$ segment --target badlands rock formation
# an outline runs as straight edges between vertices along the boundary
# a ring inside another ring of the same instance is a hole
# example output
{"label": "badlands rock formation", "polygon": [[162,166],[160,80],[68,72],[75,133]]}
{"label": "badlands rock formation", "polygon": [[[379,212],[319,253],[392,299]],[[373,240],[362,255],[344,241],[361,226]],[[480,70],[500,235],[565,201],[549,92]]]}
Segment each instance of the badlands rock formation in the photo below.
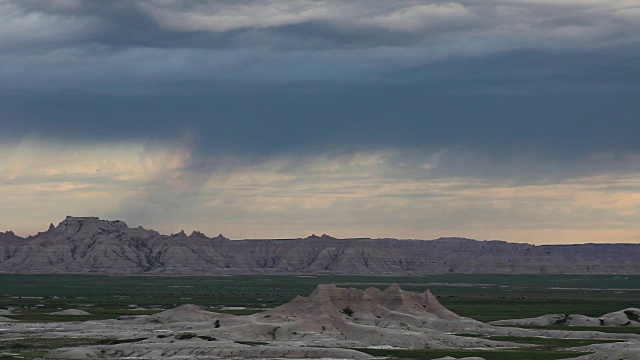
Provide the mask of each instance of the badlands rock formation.
{"label": "badlands rock formation", "polygon": [[592,354],[586,355],[571,359],[574,360],[629,360],[640,359],[640,341],[635,340],[619,343],[599,344],[572,348],[568,350],[595,352]]}
{"label": "badlands rock formation", "polygon": [[479,241],[457,238],[445,238],[433,240],[357,239],[338,239],[325,235],[297,239],[232,241],[220,235],[211,239],[201,233],[164,235],[141,227],[131,228],[121,221],[106,221],[93,217],[67,217],[64,221],[34,236],[22,238],[9,231],[0,234],[0,273],[70,273],[202,275],[209,274],[300,273],[385,274],[492,273],[520,274],[557,273],[604,274],[618,273],[640,274],[640,244],[537,245],[497,241]]}
{"label": "badlands rock formation", "polygon": [[493,328],[471,319],[462,318],[442,306],[430,292],[419,293],[402,291],[396,284],[383,291],[373,288],[363,290],[338,288],[332,285],[320,285],[309,297],[299,297],[286,304],[264,312],[246,316],[236,316],[205,311],[194,305],[182,306],[153,315],[129,317],[113,320],[59,324],[54,328],[47,328],[46,323],[39,329],[33,324],[17,324],[1,335],[4,340],[13,333],[23,337],[29,328],[33,335],[54,337],[67,336],[79,337],[130,338],[135,340],[111,345],[99,345],[58,349],[46,354],[50,358],[73,358],[77,359],[110,358],[244,357],[249,358],[279,358],[284,357],[366,359],[370,355],[351,349],[375,346],[409,348],[508,348],[524,346],[518,344],[450,334],[451,329]]}
{"label": "badlands rock formation", "polygon": [[[395,284],[383,291],[373,288],[365,290],[338,288],[332,285],[319,285],[309,297],[298,297],[284,305],[254,315],[238,316],[210,312],[193,305],[185,305],[153,315],[129,316],[114,320],[92,321],[77,323],[4,323],[0,341],[32,337],[110,339],[106,344],[56,349],[49,352],[46,357],[56,359],[103,359],[254,358],[321,358],[366,359],[372,357],[356,349],[369,347],[382,348],[491,349],[496,350],[530,346],[526,345],[454,334],[533,336],[564,338],[589,338],[626,340],[622,357],[640,349],[636,347],[640,334],[609,334],[600,332],[533,330],[493,326],[459,316],[443,307],[429,291],[419,293],[403,291]],[[609,347],[589,349],[594,352],[591,356],[606,353]],[[597,357],[585,357],[590,360]]]}
{"label": "badlands rock formation", "polygon": [[606,314],[596,318],[578,314],[550,314],[532,318],[502,320],[491,322],[494,325],[539,326],[557,325],[576,326],[586,326],[590,327],[597,326],[627,326],[636,327],[640,326],[640,309],[636,308],[630,308]]}

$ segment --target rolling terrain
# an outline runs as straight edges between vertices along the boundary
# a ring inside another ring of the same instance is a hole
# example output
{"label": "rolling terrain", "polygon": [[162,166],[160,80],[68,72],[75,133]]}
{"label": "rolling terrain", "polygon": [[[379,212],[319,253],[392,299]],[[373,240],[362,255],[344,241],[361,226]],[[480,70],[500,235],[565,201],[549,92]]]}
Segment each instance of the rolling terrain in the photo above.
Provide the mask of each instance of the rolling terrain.
{"label": "rolling terrain", "polygon": [[141,227],[131,228],[121,221],[108,221],[93,217],[68,217],[56,226],[52,224],[47,231],[25,238],[20,237],[9,231],[0,233],[0,273],[33,274],[49,273],[104,274],[120,275],[131,274],[199,275],[250,274],[392,274],[412,275],[458,273],[471,274],[640,274],[640,244],[535,245],[500,241],[482,241],[460,238],[442,238],[434,240],[356,239],[338,239],[326,235],[295,239],[231,240],[221,235],[210,238],[199,232],[165,235]]}
{"label": "rolling terrain", "polygon": [[[23,322],[0,319],[0,357],[13,360],[28,358],[77,359],[132,359],[311,358],[370,359],[376,356],[388,356],[431,359],[452,359],[451,354],[467,359],[534,359],[545,360],[573,358],[588,360],[619,360],[635,358],[640,354],[640,334],[574,330],[570,326],[561,330],[540,328],[534,329],[496,326],[458,315],[443,306],[429,290],[418,292],[407,291],[394,284],[382,290],[375,287],[365,289],[341,288],[331,284],[319,284],[309,296],[298,296],[284,304],[252,314],[239,316],[209,311],[194,305],[184,305],[146,315],[121,316],[115,319],[53,322]],[[3,311],[9,316],[19,307]]]}

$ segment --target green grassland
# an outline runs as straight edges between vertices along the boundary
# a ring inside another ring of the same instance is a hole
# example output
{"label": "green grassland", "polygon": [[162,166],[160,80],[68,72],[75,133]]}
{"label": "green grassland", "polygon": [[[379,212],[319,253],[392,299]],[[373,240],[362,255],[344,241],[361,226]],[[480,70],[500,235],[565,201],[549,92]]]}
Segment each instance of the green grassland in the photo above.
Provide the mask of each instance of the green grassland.
{"label": "green grassland", "polygon": [[119,339],[89,338],[57,338],[35,337],[30,337],[8,342],[0,341],[0,360],[36,359],[40,358],[51,349],[67,347],[74,347],[88,345],[110,345],[122,343],[143,341],[147,338]]}
{"label": "green grassland", "polygon": [[357,349],[374,356],[398,358],[421,359],[430,360],[450,356],[457,358],[470,357],[478,356],[488,360],[546,360],[567,359],[584,355],[584,353],[558,350],[559,351],[537,350],[508,350],[502,351],[478,350],[460,350],[438,349],[397,350],[371,349]]}
{"label": "green grassland", "polygon": [[[357,349],[361,351],[376,356],[385,356],[401,358],[422,359],[434,359],[447,356],[462,357],[467,357],[478,356],[490,360],[547,360],[571,358],[584,355],[584,353],[568,351],[564,350],[567,348],[583,346],[593,344],[615,342],[615,340],[577,339],[559,339],[532,337],[498,336],[486,336],[485,338],[493,340],[530,344],[537,345],[533,348],[524,348],[495,351],[491,350],[474,350],[428,349]],[[477,335],[468,335],[460,334],[466,336],[472,336],[477,337]]]}
{"label": "green grassland", "polygon": [[[11,309],[14,314],[6,316],[21,321],[32,322],[97,320],[129,315],[151,314],[183,304],[196,304],[208,310],[238,314],[250,314],[285,303],[299,295],[307,296],[320,283],[332,283],[342,287],[366,288],[372,286],[383,289],[393,283],[398,283],[403,289],[422,292],[428,289],[447,307],[460,315],[484,321],[538,316],[550,313],[577,313],[594,316],[631,307],[640,307],[640,276],[598,275],[466,275],[456,274],[421,276],[351,276],[329,275],[307,276],[257,275],[194,277],[151,276],[118,277],[97,275],[18,275],[0,274],[0,309]],[[480,356],[488,360],[546,360],[576,357],[584,354],[565,351],[569,347],[598,343],[598,340],[580,340],[492,337],[492,339],[527,343],[537,345],[533,347],[499,351],[424,349],[410,350],[388,349],[368,349],[362,350],[373,355],[401,358],[433,359],[445,356]],[[0,360],[32,359],[52,348],[97,342],[90,339],[28,339],[23,343],[7,343],[0,341]],[[640,328],[621,327],[576,328],[572,330],[591,330],[632,333],[640,333]],[[80,309],[90,312],[90,316],[64,316],[47,314],[64,309]],[[544,328],[567,329],[560,326]]]}
{"label": "green grassland", "polygon": [[[200,277],[137,276],[117,277],[94,275],[12,275],[0,274],[0,308],[17,307],[15,319],[31,321],[61,320],[61,317],[45,314],[63,309],[76,308],[91,312],[91,316],[62,317],[66,320],[78,320],[114,318],[123,315],[147,314],[184,304],[196,304],[212,310],[237,314],[246,314],[283,304],[298,295],[308,295],[319,283],[333,283],[339,286],[362,288],[372,286],[384,288],[395,282],[405,290],[420,291],[430,289],[444,305],[458,314],[484,321],[537,316],[549,313],[576,313],[595,316],[629,307],[640,307],[640,276],[589,275],[439,275],[413,277],[383,276],[280,276],[272,275]],[[223,309],[226,307],[242,307],[247,309]]]}

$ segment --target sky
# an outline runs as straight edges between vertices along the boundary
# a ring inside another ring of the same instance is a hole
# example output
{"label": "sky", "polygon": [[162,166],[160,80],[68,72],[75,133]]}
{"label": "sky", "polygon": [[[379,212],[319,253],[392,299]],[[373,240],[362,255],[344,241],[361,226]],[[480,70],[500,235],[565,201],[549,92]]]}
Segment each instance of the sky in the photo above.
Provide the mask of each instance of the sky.
{"label": "sky", "polygon": [[640,3],[636,0],[349,0],[112,0],[0,0],[0,231],[11,230],[22,236],[32,235],[67,216],[96,216],[169,233],[198,230],[212,237],[220,233],[230,238],[294,238],[323,233],[338,237],[425,239],[450,236],[534,243],[640,242]]}

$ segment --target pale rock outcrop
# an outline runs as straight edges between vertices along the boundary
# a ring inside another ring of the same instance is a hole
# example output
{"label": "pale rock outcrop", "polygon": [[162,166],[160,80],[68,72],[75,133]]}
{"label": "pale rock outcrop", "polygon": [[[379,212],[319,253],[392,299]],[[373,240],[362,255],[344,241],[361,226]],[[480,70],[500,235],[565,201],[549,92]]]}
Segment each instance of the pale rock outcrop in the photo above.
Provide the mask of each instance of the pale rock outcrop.
{"label": "pale rock outcrop", "polygon": [[138,321],[145,322],[170,323],[187,322],[191,323],[200,322],[214,322],[223,319],[235,318],[235,316],[225,314],[206,311],[195,305],[188,304],[190,305],[184,305],[145,317],[140,317]]}
{"label": "pale rock outcrop", "polygon": [[[370,289],[339,288],[333,285],[320,285],[307,297],[300,296],[284,305],[256,314],[240,316],[210,312],[193,305],[181,306],[152,315],[128,316],[110,320],[52,323],[4,323],[1,338],[33,336],[56,338],[67,337],[117,340],[111,345],[94,345],[52,350],[45,356],[49,358],[100,359],[119,359],[130,358],[153,359],[214,358],[322,358],[367,359],[371,356],[352,348],[368,348],[505,349],[533,346],[509,342],[488,340],[483,335],[538,336],[553,338],[613,339],[626,341],[614,344],[598,344],[585,349],[596,352],[583,360],[613,359],[618,360],[637,352],[640,335],[568,330],[535,330],[493,326],[459,316],[442,306],[428,290],[420,293],[403,290],[395,284],[384,290]],[[625,344],[621,349],[611,350],[618,344]],[[472,337],[453,334],[476,334]]]}
{"label": "pale rock outcrop", "polygon": [[477,329],[490,326],[459,316],[443,307],[429,291],[421,293],[405,291],[395,284],[382,291],[371,288],[363,291],[355,288],[339,288],[333,285],[320,285],[307,297],[300,296],[284,305],[254,315],[238,316],[210,312],[193,305],[182,306],[155,314],[123,318],[119,320],[94,321],[69,324],[40,332],[49,336],[59,336],[63,334],[89,334],[93,337],[107,337],[114,333],[123,338],[118,344],[59,349],[49,352],[45,357],[62,358],[69,356],[81,359],[103,358],[108,359],[133,358],[226,357],[261,358],[328,358],[367,359],[372,357],[359,351],[344,348],[360,348],[381,346],[397,348],[508,348],[526,346],[521,344],[453,335],[442,329],[456,327]]}
{"label": "pale rock outcrop", "polygon": [[640,359],[640,340],[633,340],[631,341],[603,344],[597,344],[580,347],[571,348],[567,350],[578,351],[584,351],[593,352],[595,353],[574,358],[573,360],[623,360]]}
{"label": "pale rock outcrop", "polygon": [[629,308],[622,310],[605,314],[597,318],[578,314],[550,314],[532,318],[514,319],[494,321],[489,324],[496,325],[542,326],[555,325],[578,326],[587,326],[591,327],[598,326],[630,326],[635,327],[640,326],[640,309],[636,308]]}
{"label": "pale rock outcrop", "polygon": [[83,360],[88,359],[94,359],[98,358],[98,354],[95,350],[87,348],[79,347],[74,348],[69,348],[59,349],[53,350],[47,353],[47,357],[55,359]]}
{"label": "pale rock outcrop", "polygon": [[52,312],[48,314],[53,315],[74,316],[84,316],[91,315],[90,313],[83,310],[75,309],[67,309],[62,311]]}
{"label": "pale rock outcrop", "polygon": [[122,344],[111,346],[94,346],[82,348],[59,349],[51,351],[46,354],[46,358],[59,359],[76,359],[80,360],[97,358],[116,359],[170,359],[201,358],[205,359],[226,358],[243,358],[264,359],[273,358],[277,359],[284,358],[354,359],[359,360],[372,358],[372,356],[354,350],[338,348],[322,348],[298,346],[252,346],[228,343],[223,346],[200,339],[170,343],[150,342],[131,344]]}

